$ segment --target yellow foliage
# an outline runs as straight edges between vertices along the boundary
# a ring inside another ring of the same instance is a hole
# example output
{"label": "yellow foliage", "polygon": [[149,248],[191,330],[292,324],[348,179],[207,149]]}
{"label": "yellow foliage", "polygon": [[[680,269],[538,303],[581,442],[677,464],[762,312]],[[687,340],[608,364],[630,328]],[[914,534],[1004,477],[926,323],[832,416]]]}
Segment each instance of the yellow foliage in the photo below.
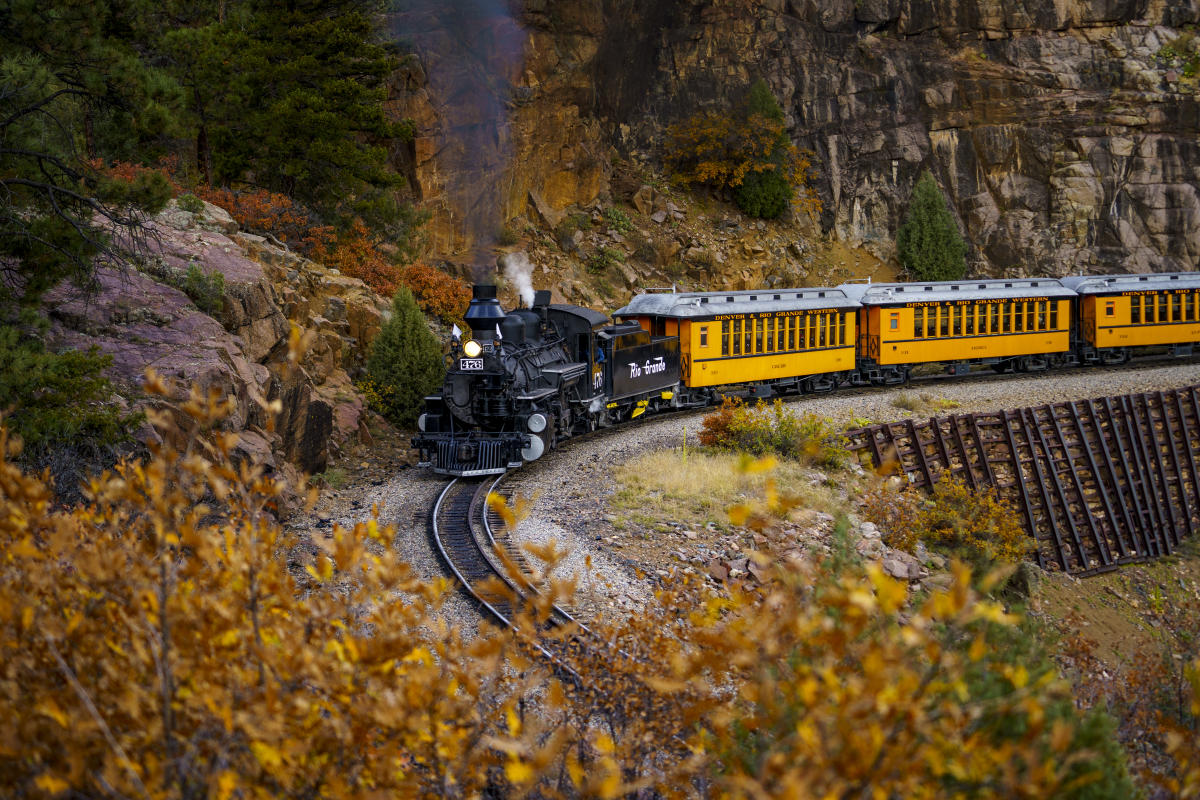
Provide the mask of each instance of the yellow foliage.
{"label": "yellow foliage", "polygon": [[972,491],[959,477],[945,477],[938,481],[929,498],[913,488],[897,489],[884,484],[864,494],[866,516],[879,524],[889,546],[912,552],[918,541],[948,549],[960,557],[973,561],[977,567],[986,567],[992,563],[1015,564],[1027,557],[1035,544],[1018,522],[1019,517],[1013,508],[1002,500],[992,487]]}
{"label": "yellow foliage", "polygon": [[[287,554],[301,551],[274,518],[273,505],[285,488],[277,477],[231,460],[228,436],[202,443],[196,432],[157,448],[145,463],[128,463],[90,480],[87,505],[69,509],[51,506],[44,476],[28,476],[0,457],[0,733],[0,796],[348,798],[508,795],[616,797],[647,791],[666,797],[952,796],[1053,797],[1073,764],[1073,731],[1048,723],[1043,709],[1064,690],[1008,661],[993,637],[1013,619],[978,598],[961,566],[954,587],[907,606],[903,586],[877,571],[834,575],[818,564],[783,568],[764,563],[764,583],[719,592],[699,582],[667,586],[636,616],[595,621],[591,634],[601,646],[574,647],[574,625],[546,631],[549,604],[565,600],[570,582],[552,577],[561,554],[548,547],[537,551],[550,565],[515,633],[465,640],[439,616],[446,585],[417,578],[389,547],[394,532],[373,521],[334,531],[312,564],[289,568]],[[230,409],[222,397],[197,393],[191,408],[195,431],[212,429]],[[771,525],[790,505],[770,483],[747,521]],[[973,690],[968,670],[984,670],[1006,680],[1012,690],[1001,696]],[[571,679],[551,670],[531,648],[535,638],[569,664]],[[988,723],[1000,714],[1022,720],[1021,736],[1004,736]],[[762,461],[746,463],[748,472],[772,467]],[[973,642],[970,659],[954,643]]]}

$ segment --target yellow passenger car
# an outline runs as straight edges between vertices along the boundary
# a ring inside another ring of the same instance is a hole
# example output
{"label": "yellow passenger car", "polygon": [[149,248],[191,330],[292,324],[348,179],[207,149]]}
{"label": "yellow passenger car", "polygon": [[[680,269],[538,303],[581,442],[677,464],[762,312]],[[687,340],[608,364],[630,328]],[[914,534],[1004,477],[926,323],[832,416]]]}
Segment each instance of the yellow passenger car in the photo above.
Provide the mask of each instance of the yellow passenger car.
{"label": "yellow passenger car", "polygon": [[1127,359],[1132,349],[1143,347],[1167,346],[1176,354],[1190,354],[1195,343],[1200,342],[1200,274],[1192,272],[1064,278],[1062,282],[1077,293],[1082,335],[1086,343],[1084,359],[1116,364]]}
{"label": "yellow passenger car", "polygon": [[1071,302],[1074,294],[1057,279],[1017,279],[944,282],[874,284],[849,284],[842,287],[851,298],[859,300],[859,352],[862,377],[876,383],[903,382],[914,365],[941,362],[957,372],[967,372],[972,365],[989,365],[998,370],[1028,370],[1048,367],[1056,355],[1067,361],[1071,346]]}
{"label": "yellow passenger car", "polygon": [[839,288],[640,294],[613,315],[616,319],[636,321],[653,335],[679,335],[681,355],[681,381],[686,387],[701,388],[743,383],[768,385],[779,391],[824,391],[849,378],[855,367],[855,313],[858,306]]}

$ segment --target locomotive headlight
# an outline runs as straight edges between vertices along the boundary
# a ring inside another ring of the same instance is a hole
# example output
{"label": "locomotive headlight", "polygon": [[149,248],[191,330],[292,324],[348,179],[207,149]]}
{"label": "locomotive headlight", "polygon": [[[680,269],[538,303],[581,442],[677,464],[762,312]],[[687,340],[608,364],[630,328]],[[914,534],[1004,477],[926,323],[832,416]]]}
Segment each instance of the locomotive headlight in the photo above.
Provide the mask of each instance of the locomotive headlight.
{"label": "locomotive headlight", "polygon": [[464,354],[470,358],[478,357],[482,351],[481,344],[474,340],[468,340],[463,347]]}

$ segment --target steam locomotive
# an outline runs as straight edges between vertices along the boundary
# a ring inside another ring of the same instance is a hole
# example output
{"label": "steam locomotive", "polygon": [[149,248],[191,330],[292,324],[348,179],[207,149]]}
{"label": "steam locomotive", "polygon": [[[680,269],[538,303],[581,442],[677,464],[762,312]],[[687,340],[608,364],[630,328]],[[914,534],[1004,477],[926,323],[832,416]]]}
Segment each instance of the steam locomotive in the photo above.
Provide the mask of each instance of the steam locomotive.
{"label": "steam locomotive", "polygon": [[465,476],[496,474],[540,457],[560,440],[654,410],[707,402],[707,395],[693,399],[679,389],[680,348],[678,337],[653,336],[635,322],[611,323],[605,315],[583,307],[550,303],[550,291],[535,291],[531,305],[506,314],[499,305],[494,285],[476,285],[465,318],[471,334],[468,340],[454,339],[447,360],[447,374],[440,394],[427,397],[413,444],[420,451],[423,464],[442,474]]}
{"label": "steam locomotive", "polygon": [[414,442],[423,463],[441,474],[467,476],[500,473],[540,457],[564,438],[662,409],[705,406],[730,387],[747,388],[752,396],[829,391],[844,385],[882,385],[906,383],[914,366],[938,365],[956,376],[984,366],[1000,372],[1031,372],[1065,366],[1121,363],[1137,352],[1152,349],[1188,356],[1200,339],[1200,272],[1139,275],[843,285],[829,288],[638,294],[612,317],[575,305],[551,304],[549,291],[535,292],[529,307],[504,313],[492,285],[475,285],[466,318],[471,337],[452,341],[442,393],[427,397]]}

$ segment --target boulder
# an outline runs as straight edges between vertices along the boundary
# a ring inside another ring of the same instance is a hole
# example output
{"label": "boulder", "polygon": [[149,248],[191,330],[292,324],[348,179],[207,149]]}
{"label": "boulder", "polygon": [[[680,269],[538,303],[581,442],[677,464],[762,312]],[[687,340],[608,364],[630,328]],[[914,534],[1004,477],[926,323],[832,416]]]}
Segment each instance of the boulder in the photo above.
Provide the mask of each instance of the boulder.
{"label": "boulder", "polygon": [[649,216],[655,212],[657,191],[648,185],[644,185],[631,197],[631,203],[639,213]]}

